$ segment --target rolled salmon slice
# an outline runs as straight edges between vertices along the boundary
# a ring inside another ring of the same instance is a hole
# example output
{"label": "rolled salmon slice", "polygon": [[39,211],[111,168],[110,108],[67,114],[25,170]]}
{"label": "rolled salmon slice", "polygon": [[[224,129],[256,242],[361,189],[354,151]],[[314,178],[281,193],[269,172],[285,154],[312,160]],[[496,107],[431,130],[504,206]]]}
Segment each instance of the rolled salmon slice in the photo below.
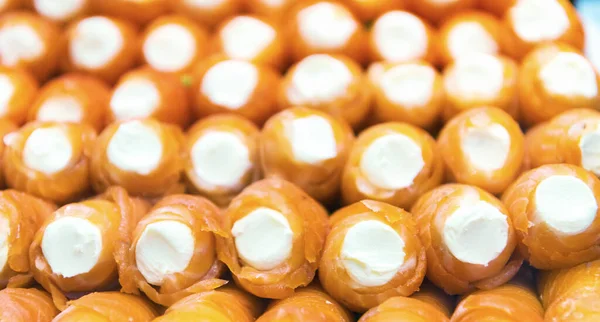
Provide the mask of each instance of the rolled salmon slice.
{"label": "rolled salmon slice", "polygon": [[212,1],[208,2],[203,0],[168,0],[171,8],[175,13],[186,15],[201,25],[211,29],[223,21],[241,12],[245,3],[243,0],[226,0]]}
{"label": "rolled salmon slice", "polygon": [[106,0],[91,0],[93,3],[95,11],[108,16],[115,16],[127,21],[135,23],[139,25],[144,25],[169,12],[169,6],[170,0],[148,0],[140,1],[118,0],[104,1]]}
{"label": "rolled salmon slice", "polygon": [[75,322],[79,321],[96,322],[119,322],[123,321],[134,322],[151,322],[158,315],[155,308],[150,302],[138,296],[125,294],[117,292],[103,292],[99,293],[92,293],[75,300],[69,302],[67,308],[56,317],[52,322]]}
{"label": "rolled salmon slice", "polygon": [[9,288],[0,291],[0,321],[21,322],[51,322],[58,313],[58,311],[55,307],[49,294],[36,289],[14,288]]}
{"label": "rolled salmon slice", "polygon": [[38,94],[38,83],[32,75],[24,69],[0,67],[0,88],[1,94],[0,111],[0,117],[17,125],[22,125],[26,120],[32,104]]}
{"label": "rolled salmon slice", "polygon": [[[570,311],[566,308],[571,303],[575,303],[580,301],[581,304],[598,302],[600,299],[596,291],[600,285],[600,260],[590,261],[570,268],[545,271],[541,271],[538,276],[538,290],[544,308],[549,312],[552,306],[558,314],[561,309],[565,314],[565,318],[571,314],[575,314],[577,310]],[[587,302],[586,298],[591,300]],[[557,318],[561,315],[557,314]]]}
{"label": "rolled salmon slice", "polygon": [[459,12],[467,10],[475,7],[477,3],[477,0],[448,0],[444,1],[432,0],[409,0],[409,8],[417,14],[423,17],[434,24],[439,24]]}
{"label": "rolled salmon slice", "polygon": [[286,19],[289,15],[289,12],[295,4],[304,2],[306,0],[283,0],[279,1],[261,0],[247,0],[245,4],[247,10],[251,13],[260,16],[264,17],[281,25],[285,24],[287,22]]}
{"label": "rolled salmon slice", "polygon": [[0,13],[5,13],[10,11],[14,11],[15,9],[19,9],[25,6],[25,0],[5,0],[7,1],[3,1],[0,5]]}
{"label": "rolled salmon slice", "polygon": [[358,322],[383,322],[390,321],[423,322],[431,321],[444,322],[449,322],[450,320],[444,312],[434,305],[418,299],[407,297],[397,296],[388,299],[379,305],[369,310],[360,318]]}
{"label": "rolled salmon slice", "polygon": [[450,317],[455,308],[456,304],[454,297],[445,293],[444,291],[437,287],[432,283],[427,280],[424,280],[423,284],[419,287],[419,291],[418,291],[409,297],[431,304],[436,307],[443,312],[445,316]]}

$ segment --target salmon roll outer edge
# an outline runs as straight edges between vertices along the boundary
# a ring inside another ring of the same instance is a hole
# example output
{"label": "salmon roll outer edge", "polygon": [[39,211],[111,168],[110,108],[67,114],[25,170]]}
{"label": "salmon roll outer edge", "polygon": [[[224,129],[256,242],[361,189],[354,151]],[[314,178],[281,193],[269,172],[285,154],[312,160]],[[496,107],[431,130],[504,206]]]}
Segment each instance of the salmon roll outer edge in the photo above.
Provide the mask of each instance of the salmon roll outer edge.
{"label": "salmon roll outer edge", "polygon": [[95,11],[103,15],[120,17],[118,18],[129,21],[140,25],[144,25],[161,16],[169,12],[169,4],[170,0],[152,0],[140,1],[118,0],[112,0],[108,1],[104,0],[90,0]]}
{"label": "salmon roll outer edge", "polygon": [[2,312],[0,317],[4,320],[14,322],[51,322],[58,313],[58,311],[55,307],[49,294],[36,289],[13,288],[9,288],[0,291],[0,312]]}
{"label": "salmon roll outer edge", "polygon": [[286,21],[285,19],[288,17],[288,13],[295,4],[306,0],[284,0],[279,3],[275,4],[268,0],[246,0],[245,6],[248,12],[260,16],[264,17],[280,24]]}
{"label": "salmon roll outer edge", "polygon": [[4,150],[6,149],[6,145],[4,141],[4,137],[9,134],[17,130],[18,128],[16,124],[8,119],[0,118],[0,188],[5,188],[5,183],[4,174],[3,167],[4,169],[3,162],[3,158]]}
{"label": "salmon roll outer edge", "polygon": [[451,321],[446,314],[437,307],[429,303],[413,298],[397,296],[388,299],[379,305],[366,312],[358,321],[359,322],[395,321],[404,321],[409,322],[413,321],[417,322],[426,321],[447,322]]}
{"label": "salmon roll outer edge", "polygon": [[436,0],[409,0],[409,9],[419,15],[436,25],[441,23],[448,18],[459,12],[476,7],[477,0],[453,0],[440,2]]}
{"label": "salmon roll outer edge", "polygon": [[410,297],[430,304],[434,306],[442,312],[443,312],[445,316],[450,317],[455,308],[456,304],[455,298],[452,296],[447,294],[441,289],[436,286],[432,283],[425,279],[421,285],[418,291],[411,295]]}
{"label": "salmon roll outer edge", "polygon": [[350,0],[343,0],[342,2],[349,8],[360,21],[364,23],[368,23],[372,21],[381,15],[387,12],[394,10],[398,10],[405,9],[407,5],[407,0],[378,0],[372,1]]}
{"label": "salmon roll outer edge", "polygon": [[143,298],[137,296],[115,292],[96,292],[84,296],[76,300],[69,301],[66,309],[59,314],[52,322],[63,322],[86,321],[92,322],[109,321],[119,321],[148,322],[152,321],[158,316],[157,311],[148,301]]}
{"label": "salmon roll outer edge", "polygon": [[5,0],[0,6],[0,13],[4,13],[16,10],[25,7],[25,0]]}
{"label": "salmon roll outer edge", "polygon": [[211,29],[229,17],[236,15],[242,11],[245,1],[243,0],[228,0],[216,2],[212,5],[206,5],[202,0],[169,0],[170,8],[176,13],[188,16],[195,21],[204,26]]}
{"label": "salmon roll outer edge", "polygon": [[484,10],[493,14],[500,18],[502,18],[508,9],[515,4],[517,0],[479,0],[479,7]]}
{"label": "salmon roll outer edge", "polygon": [[[10,121],[19,126],[26,122],[27,116],[33,102],[38,94],[39,87],[38,82],[29,72],[24,69],[4,67],[0,66],[0,77],[4,80],[8,80],[12,89],[12,94],[8,95],[8,100],[4,102],[2,108],[4,112],[2,113],[1,117]],[[3,84],[3,91],[5,87]]]}

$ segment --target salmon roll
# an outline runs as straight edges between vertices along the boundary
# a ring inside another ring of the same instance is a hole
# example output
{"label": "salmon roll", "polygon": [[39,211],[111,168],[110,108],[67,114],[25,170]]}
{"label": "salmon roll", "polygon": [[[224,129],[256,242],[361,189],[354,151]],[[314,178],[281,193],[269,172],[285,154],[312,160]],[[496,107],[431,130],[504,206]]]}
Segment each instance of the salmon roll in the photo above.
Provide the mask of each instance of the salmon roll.
{"label": "salmon roll", "polygon": [[589,60],[575,48],[562,44],[548,44],[539,47],[526,56],[522,65],[518,80],[518,92],[521,109],[522,120],[531,126],[548,120],[561,113],[574,108],[583,108],[600,109],[600,75]]}
{"label": "salmon roll", "polygon": [[88,14],[93,11],[92,4],[93,0],[63,0],[59,1],[53,0],[29,0],[32,4],[35,11],[42,17],[60,24],[67,23]]}
{"label": "salmon roll", "polygon": [[180,128],[151,119],[134,120],[110,124],[99,136],[97,142],[93,148],[91,158],[91,176],[92,186],[97,192],[101,192],[114,185],[123,186],[130,194],[148,197],[159,197],[165,194],[184,190],[180,182],[184,165],[183,150],[184,136]]}
{"label": "salmon roll", "polygon": [[518,124],[509,114],[502,110],[494,107],[483,107],[465,111],[450,120],[441,131],[438,138],[438,148],[443,158],[446,170],[446,176],[449,181],[477,186],[495,195],[501,194],[520,174],[525,152],[524,136]]}
{"label": "salmon roll", "polygon": [[574,165],[562,164],[552,164],[539,167],[522,174],[505,192],[502,199],[510,214],[515,227],[520,253],[534,267],[540,269],[551,269],[566,268],[600,258],[600,244],[597,237],[600,232],[600,215],[598,215],[598,205],[600,201],[600,181],[594,174]]}
{"label": "salmon roll", "polygon": [[368,310],[357,322],[377,322],[392,321],[415,322],[429,321],[444,322],[448,322],[451,320],[439,308],[429,303],[413,298],[398,296],[387,299],[379,305]]}
{"label": "salmon roll", "polygon": [[112,18],[104,16],[91,16],[72,23],[65,30],[66,52],[61,62],[62,70],[66,72],[83,72],[102,79],[110,84],[114,84],[120,76],[136,64],[138,56],[138,36],[136,27],[130,22],[116,18]]}
{"label": "salmon roll", "polygon": [[17,125],[22,125],[27,120],[27,115],[33,102],[38,94],[38,82],[27,71],[20,69],[5,68],[0,66],[0,118],[5,119]]}
{"label": "salmon roll", "polygon": [[4,13],[0,19],[0,66],[11,68],[21,68],[28,71],[39,81],[44,81],[50,77],[56,70],[58,62],[60,47],[60,30],[56,25],[45,19],[29,12],[19,11]]}
{"label": "salmon roll", "polygon": [[515,119],[519,118],[518,103],[518,65],[512,60],[505,57],[480,53],[472,53],[456,60],[448,65],[443,72],[444,87],[446,95],[446,102],[442,117],[447,121],[461,112],[466,110],[484,106],[492,106],[497,107],[505,111]]}
{"label": "salmon roll", "polygon": [[350,127],[343,121],[335,118],[324,112],[307,108],[297,107],[284,110],[269,119],[262,130],[260,140],[260,160],[263,174],[267,177],[278,177],[289,181],[295,184],[317,200],[325,204],[329,204],[336,200],[339,195],[339,190],[343,167],[346,162],[354,141],[354,135]]}
{"label": "salmon roll", "polygon": [[148,206],[144,200],[130,198],[125,190],[119,187],[113,187],[103,194],[92,199],[66,205],[51,214],[37,232],[29,249],[29,259],[34,279],[51,294],[55,305],[61,311],[65,309],[67,297],[77,293],[81,293],[111,288],[117,282],[117,267],[125,262],[126,250],[126,243],[139,219],[147,212]]}
{"label": "salmon roll", "polygon": [[4,13],[25,7],[26,1],[24,0],[5,0],[0,3],[0,13]]}
{"label": "salmon roll", "polygon": [[505,15],[505,13],[519,0],[479,0],[479,7],[484,10],[501,18]]}
{"label": "salmon roll", "polygon": [[436,148],[435,140],[424,130],[404,123],[394,123],[390,122],[377,125],[369,128],[361,133],[355,142],[343,171],[341,190],[343,203],[347,205],[366,199],[382,201],[401,208],[410,208],[419,196],[441,184],[443,177],[443,163],[441,156]]}
{"label": "salmon roll", "polygon": [[90,0],[93,1],[95,11],[103,15],[117,17],[127,21],[142,25],[146,24],[159,17],[169,12],[169,6],[170,0],[144,0],[140,1],[134,0]]}
{"label": "salmon roll", "polygon": [[439,187],[421,196],[411,211],[417,223],[420,239],[427,251],[427,278],[436,285],[449,294],[463,294],[476,289],[491,289],[507,282],[518,272],[523,260],[518,253],[513,254],[518,242],[513,222],[503,204],[491,194],[473,186],[458,184],[448,184]]}
{"label": "salmon roll", "polygon": [[83,74],[77,73],[69,73],[61,76],[50,81],[43,86],[40,91],[29,110],[28,117],[28,121],[55,122],[60,122],[85,123],[100,131],[104,128],[108,111],[110,95],[110,89],[105,82],[97,78]]}
{"label": "salmon roll", "polygon": [[260,180],[249,186],[235,197],[225,212],[224,217],[226,236],[217,236],[217,244],[218,258],[228,266],[236,283],[250,293],[263,298],[281,299],[291,296],[296,288],[308,285],[313,279],[321,258],[323,247],[329,228],[326,210],[317,202],[293,184],[277,178]]}
{"label": "salmon roll", "polygon": [[407,0],[372,0],[368,1],[358,0],[343,0],[342,2],[348,7],[361,22],[366,23],[371,22],[383,14],[390,11],[404,9],[406,5]]}
{"label": "salmon roll", "polygon": [[108,118],[109,123],[136,119],[153,118],[159,121],[176,125],[182,128],[186,128],[190,121],[190,109],[187,91],[184,85],[175,75],[156,71],[147,66],[138,69],[132,70],[123,75],[113,90],[110,98]]}
{"label": "salmon roll", "polygon": [[4,174],[3,175],[2,157],[6,148],[6,145],[4,141],[4,137],[9,134],[17,130],[18,128],[14,123],[4,118],[0,118],[0,189],[5,187]]}
{"label": "salmon roll", "polygon": [[292,60],[297,61],[314,54],[339,54],[347,56],[359,63],[364,63],[367,57],[364,49],[367,39],[367,35],[362,25],[348,8],[338,1],[332,0],[310,0],[299,2],[288,17],[286,29],[286,39],[292,40],[288,44]]}
{"label": "salmon roll", "polygon": [[475,7],[478,0],[445,0],[441,1],[437,0],[409,0],[409,8],[417,14],[434,24],[440,24],[450,17],[458,13]]}
{"label": "salmon roll", "polygon": [[55,307],[49,294],[36,289],[14,288],[0,290],[0,318],[2,321],[19,322],[51,322],[58,313],[58,311]]}
{"label": "salmon roll", "polygon": [[[50,216],[55,209],[54,205],[25,193],[12,190],[4,190],[0,192],[0,211],[2,214],[0,218],[0,247],[0,289],[7,287],[21,287],[25,286],[31,282],[29,254],[29,248],[33,240],[35,234],[44,221]],[[0,318],[5,316],[0,313]]]}
{"label": "salmon roll", "polygon": [[357,312],[364,312],[380,304],[387,299],[397,296],[409,296],[418,290],[424,278],[426,269],[426,259],[425,250],[418,237],[417,229],[410,213],[386,203],[369,200],[364,200],[338,210],[330,217],[331,231],[327,237],[322,259],[319,268],[319,280],[328,294],[351,310]]}
{"label": "salmon roll", "polygon": [[307,0],[279,0],[275,1],[269,0],[246,0],[246,9],[251,13],[268,19],[280,23],[285,22],[289,12],[293,6]]}
{"label": "salmon roll", "polygon": [[455,298],[452,296],[447,294],[442,290],[427,280],[424,280],[418,291],[412,295],[410,297],[432,305],[442,312],[446,317],[450,317],[455,307]]}
{"label": "salmon roll", "polygon": [[194,70],[195,79],[192,89],[194,98],[193,109],[196,117],[201,118],[220,113],[234,113],[246,118],[260,126],[272,115],[277,112],[276,101],[276,90],[280,82],[280,77],[277,71],[271,67],[236,59],[228,59],[221,55],[217,55],[200,62]]}
{"label": "salmon roll", "polygon": [[433,64],[437,64],[437,56],[435,43],[437,39],[435,31],[431,25],[419,17],[410,12],[398,10],[394,10],[385,13],[378,17],[374,22],[370,30],[369,35],[368,49],[371,61],[383,61],[396,63],[409,62],[416,60],[424,60]]}
{"label": "salmon roll", "polygon": [[567,0],[521,0],[513,2],[504,15],[502,23],[506,33],[504,37],[506,53],[515,59],[520,60],[524,58],[532,49],[541,44],[551,42],[559,42],[567,44],[575,48],[580,51],[584,49],[585,38],[582,24],[576,10],[571,2]]}
{"label": "salmon roll", "polygon": [[55,318],[52,322],[75,322],[79,321],[98,322],[119,322],[123,321],[134,322],[148,322],[153,321],[158,315],[155,309],[151,304],[141,297],[115,292],[103,292],[101,293],[91,293],[68,303],[68,307]]}
{"label": "salmon roll", "polygon": [[84,196],[90,191],[90,173],[91,153],[97,137],[96,130],[85,124],[48,122],[29,123],[17,131],[5,137],[6,147],[3,156],[2,166],[7,186],[59,204],[71,202]]}
{"label": "salmon roll", "polygon": [[208,28],[213,28],[223,21],[241,12],[244,6],[245,0],[218,0],[214,1],[198,0],[169,0],[170,7],[175,13],[189,16],[191,19]]}
{"label": "salmon roll", "polygon": [[185,172],[189,191],[199,194],[211,200],[221,207],[226,207],[235,196],[243,189],[261,177],[259,158],[259,140],[260,130],[253,123],[242,117],[234,114],[222,114],[208,117],[199,121],[190,128],[186,135],[185,149],[187,158],[185,165]]}
{"label": "salmon roll", "polygon": [[221,23],[214,35],[212,41],[212,51],[224,54],[227,58],[234,59],[244,60],[259,64],[269,65],[277,69],[281,69],[287,65],[288,60],[283,33],[279,26],[264,18],[252,15],[239,15],[231,18]]}
{"label": "salmon roll", "polygon": [[316,54],[304,58],[289,69],[281,83],[278,95],[278,104],[281,109],[296,106],[303,106],[324,111],[334,116],[345,120],[355,129],[361,128],[364,124],[370,110],[371,96],[367,78],[359,64],[344,56],[338,55]]}
{"label": "salmon roll", "polygon": [[184,74],[190,71],[197,61],[198,61],[208,53],[208,31],[191,19],[182,15],[167,15],[156,19],[146,27],[141,39],[142,58],[144,62],[157,71],[169,73]]}
{"label": "salmon roll", "polygon": [[441,119],[442,110],[445,99],[442,78],[433,65],[424,61],[415,61],[404,63],[373,63],[368,70],[369,83],[373,93],[373,99],[371,116],[373,123],[396,122],[403,122],[426,129],[432,129],[436,127]]}

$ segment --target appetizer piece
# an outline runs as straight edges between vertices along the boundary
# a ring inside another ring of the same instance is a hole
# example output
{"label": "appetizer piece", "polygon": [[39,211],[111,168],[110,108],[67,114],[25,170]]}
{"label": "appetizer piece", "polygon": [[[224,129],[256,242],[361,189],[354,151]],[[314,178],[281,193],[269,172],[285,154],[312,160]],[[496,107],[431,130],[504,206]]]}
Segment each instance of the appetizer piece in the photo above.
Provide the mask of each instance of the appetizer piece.
{"label": "appetizer piece", "polygon": [[240,12],[244,4],[244,0],[220,0],[216,1],[196,0],[169,0],[169,3],[173,11],[179,14],[186,15],[201,24],[209,28],[214,27],[226,19]]}
{"label": "appetizer piece", "polygon": [[285,22],[289,12],[293,6],[299,3],[302,3],[306,0],[279,0],[275,1],[269,0],[246,0],[245,3],[246,9],[251,13],[259,16],[264,17],[272,21],[281,22]]}
{"label": "appetizer piece", "polygon": [[278,104],[280,108],[287,108],[293,106],[303,106],[324,111],[336,117],[344,119],[355,129],[360,128],[364,123],[369,112],[371,96],[366,75],[364,75],[360,65],[345,56],[338,55],[316,54],[304,58],[289,69],[281,83],[278,95]]}
{"label": "appetizer piece", "polygon": [[539,47],[533,51],[524,59],[518,79],[518,93],[522,119],[530,125],[546,121],[565,111],[576,108],[583,108],[600,109],[600,75],[589,60],[575,48],[562,44],[548,44]]}
{"label": "appetizer piece", "polygon": [[83,74],[75,73],[63,75],[50,81],[43,86],[40,91],[29,110],[28,117],[29,121],[85,123],[100,131],[104,128],[107,114],[110,94],[110,89],[106,83],[94,77]]}
{"label": "appetizer piece", "polygon": [[6,145],[4,141],[4,137],[10,133],[16,131],[18,128],[13,122],[4,118],[0,118],[0,188],[4,188],[5,185],[2,162],[2,157],[6,148]]}
{"label": "appetizer piece", "polygon": [[36,122],[28,124],[4,138],[6,146],[3,155],[2,166],[7,186],[59,204],[64,204],[80,198],[90,191],[90,157],[97,135],[94,129],[86,124],[47,122]]}
{"label": "appetizer piece", "polygon": [[477,4],[477,0],[442,0],[444,1],[436,0],[409,0],[409,8],[418,15],[430,21],[434,24],[438,24],[457,13],[473,8]]}
{"label": "appetizer piece", "polygon": [[[53,0],[27,0],[32,2],[33,8],[40,16],[57,23],[66,23],[82,17],[88,14],[92,11],[92,0],[59,0],[61,1]],[[116,1],[104,1],[113,3]]]}
{"label": "appetizer piece", "polygon": [[437,307],[429,303],[413,298],[398,296],[387,299],[379,305],[368,310],[357,322],[401,321],[406,322],[423,322],[428,321],[445,322],[449,322],[450,320],[446,314]]}
{"label": "appetizer piece", "polygon": [[419,300],[422,302],[428,303],[434,306],[442,312],[446,317],[450,317],[455,307],[455,298],[452,296],[447,294],[442,290],[427,280],[424,280],[423,284],[419,287],[419,291],[418,291],[409,297]]}
{"label": "appetizer piece", "polygon": [[94,9],[102,15],[117,17],[127,21],[142,25],[146,24],[162,15],[166,14],[169,10],[169,4],[172,0],[145,0],[141,1],[137,0],[90,0],[94,2]]}
{"label": "appetizer piece", "polygon": [[50,296],[46,293],[35,289],[13,288],[0,290],[0,321],[15,322],[51,322],[58,313],[58,311],[55,307]]}
{"label": "appetizer piece", "polygon": [[317,287],[309,286],[309,287],[298,289],[289,297],[285,299],[277,301],[270,305],[266,312],[255,321],[259,322],[311,321],[314,322],[350,322],[355,321],[347,310],[322,290]]}
{"label": "appetizer piece", "polygon": [[407,11],[394,10],[385,13],[377,18],[374,22],[369,34],[369,39],[368,48],[371,61],[408,62],[416,60],[424,60],[433,64],[437,62],[435,46],[435,30],[426,22],[417,16]]}
{"label": "appetizer piece", "polygon": [[500,108],[511,115],[514,119],[518,119],[518,65],[509,58],[481,53],[472,53],[465,56],[460,57],[445,68],[443,73],[444,87],[446,95],[446,102],[443,114],[446,121],[463,111],[474,108],[485,106],[492,106]]}
{"label": "appetizer piece", "polygon": [[52,322],[76,322],[80,321],[95,322],[121,322],[125,321],[132,322],[148,322],[153,321],[158,315],[154,307],[141,297],[115,292],[104,292],[100,293],[91,293],[68,303],[68,307],[55,318]]}
{"label": "appetizer piece", "polygon": [[160,200],[139,222],[132,235],[124,265],[119,273],[124,292],[136,294],[140,290],[156,303],[167,306],[191,294],[206,290],[212,290],[228,282],[217,278],[224,272],[224,265],[217,260],[215,235],[226,235],[221,226],[220,209],[204,198],[186,195],[173,195]]}
{"label": "appetizer piece", "polygon": [[292,40],[288,44],[293,61],[298,61],[309,55],[322,53],[329,54],[343,54],[361,63],[366,59],[364,48],[366,41],[366,31],[350,10],[341,3],[334,0],[312,0],[300,2],[289,15],[286,28],[286,39]]}
{"label": "appetizer piece", "polygon": [[426,257],[425,250],[418,237],[418,232],[411,214],[401,209],[382,202],[367,200],[363,200],[336,211],[330,218],[331,230],[327,237],[322,259],[319,268],[319,279],[324,288],[331,296],[351,310],[357,312],[364,312],[395,296],[409,296],[419,289],[425,275],[426,267]]}
{"label": "appetizer piece", "polygon": [[242,117],[234,114],[220,114],[207,117],[194,124],[187,133],[185,148],[187,159],[185,165],[185,172],[188,183],[188,189],[195,193],[199,193],[222,207],[226,207],[233,198],[244,188],[261,177],[258,151],[259,129],[253,123]]}
{"label": "appetizer piece", "polygon": [[149,197],[157,197],[182,190],[180,179],[184,167],[182,154],[183,150],[184,136],[180,129],[176,126],[162,123],[153,119],[134,120],[111,124],[99,135],[97,142],[93,148],[91,159],[91,179],[93,188],[98,192],[103,191],[109,187],[115,185],[122,186],[131,194]]}
{"label": "appetizer piece", "polygon": [[368,1],[360,0],[343,0],[342,2],[353,12],[356,17],[364,23],[368,23],[374,20],[383,14],[390,11],[395,10],[403,9],[406,5],[407,0],[372,0]]}
{"label": "appetizer piece", "polygon": [[443,177],[443,162],[436,148],[435,140],[424,130],[404,123],[385,123],[368,128],[360,134],[354,144],[347,162],[343,170],[341,191],[343,203],[348,204],[354,203],[364,199],[371,199],[385,202],[403,208],[410,208],[419,196],[441,184]]}
{"label": "appetizer piece", "polygon": [[155,19],[145,30],[141,40],[142,57],[145,63],[157,71],[180,74],[190,71],[193,65],[208,52],[207,44],[208,38],[208,32],[194,21],[182,15],[168,15]]}
{"label": "appetizer piece", "polygon": [[0,118],[10,121],[18,125],[22,125],[26,120],[28,112],[32,103],[35,99],[38,93],[38,83],[26,70],[6,68],[0,66]]}
{"label": "appetizer piece", "polygon": [[480,8],[493,14],[501,18],[504,16],[508,9],[512,7],[519,0],[478,0]]}
{"label": "appetizer piece", "polygon": [[440,119],[444,101],[444,92],[442,78],[433,65],[424,61],[414,61],[405,63],[373,63],[368,70],[368,76],[373,95],[373,104],[371,117],[375,123],[384,122],[405,122],[426,129],[431,129],[435,127]]}
{"label": "appetizer piece", "polygon": [[185,86],[175,75],[156,71],[147,66],[129,71],[121,77],[112,92],[109,105],[108,122],[116,122],[136,119],[153,118],[162,122],[174,124],[184,128],[189,124],[191,111]]}
{"label": "appetizer piece", "polygon": [[562,164],[553,164],[539,167],[529,171],[520,176],[505,192],[502,199],[510,214],[515,227],[520,253],[534,267],[540,269],[550,269],[565,268],[600,258],[600,243],[597,237],[600,232],[600,217],[598,213],[598,205],[600,201],[600,181],[594,174],[574,165]]}
{"label": "appetizer piece", "polygon": [[[121,75],[135,65],[137,59],[138,49],[137,30],[133,24],[127,21],[103,16],[91,16],[70,24],[66,31],[66,52],[61,62],[63,71],[68,72],[80,72],[89,74],[100,78],[111,84],[115,83]],[[112,1],[98,0],[107,3],[113,3]]]}
{"label": "appetizer piece", "polygon": [[420,238],[427,251],[427,278],[436,285],[449,294],[463,294],[476,289],[490,289],[506,283],[518,272],[523,260],[518,253],[512,254],[517,245],[517,237],[513,223],[504,205],[492,195],[476,187],[459,184],[447,184],[439,187],[421,196],[411,211],[417,223]]}
{"label": "appetizer piece", "polygon": [[[23,287],[31,282],[29,254],[29,248],[38,229],[51,214],[55,210],[55,206],[51,204],[22,192],[18,192],[14,190],[2,190],[0,194],[0,234],[0,289],[7,287]],[[3,309],[0,308],[0,320],[5,321],[2,319]],[[1,307],[2,300],[0,300],[0,307]]]}
{"label": "appetizer piece", "polygon": [[25,0],[5,0],[1,2],[0,3],[0,14],[1,14],[18,9],[19,9],[25,6]]}
{"label": "appetizer piece", "polygon": [[[579,17],[572,3],[567,0],[520,0],[513,2],[504,15],[502,23],[506,33],[504,40],[505,44],[504,49],[506,53],[515,59],[520,60],[538,45],[550,42],[559,42],[567,44],[581,51],[584,47],[585,40],[583,27]],[[502,2],[497,0],[487,0],[489,1]]]}
{"label": "appetizer piece", "polygon": [[265,66],[242,60],[229,59],[219,55],[207,59],[199,63],[194,70],[195,81],[192,87],[194,95],[194,112],[199,119],[213,114],[224,113],[234,113],[244,117],[260,126],[272,115],[276,112],[276,89],[280,82],[278,72],[271,67]]}
{"label": "appetizer piece", "polygon": [[218,258],[230,269],[237,284],[252,294],[264,298],[282,299],[291,296],[296,288],[308,285],[313,279],[321,258],[322,250],[329,227],[326,210],[317,202],[291,183],[277,178],[260,180],[246,188],[231,202],[224,215],[226,236],[216,236],[217,242]]}
{"label": "appetizer piece", "polygon": [[517,122],[503,110],[493,107],[483,107],[465,111],[450,120],[444,127],[438,137],[438,150],[441,154],[446,168],[446,176],[449,181],[473,185],[483,189],[495,195],[499,195],[514,181],[521,171],[525,151],[524,136]]}
{"label": "appetizer piece", "polygon": [[338,198],[343,166],[347,159],[355,137],[350,127],[343,121],[321,111],[302,107],[297,107],[284,110],[268,120],[262,130],[260,141],[260,158],[263,174],[267,177],[279,177],[295,184],[317,200],[325,204],[329,204]]}

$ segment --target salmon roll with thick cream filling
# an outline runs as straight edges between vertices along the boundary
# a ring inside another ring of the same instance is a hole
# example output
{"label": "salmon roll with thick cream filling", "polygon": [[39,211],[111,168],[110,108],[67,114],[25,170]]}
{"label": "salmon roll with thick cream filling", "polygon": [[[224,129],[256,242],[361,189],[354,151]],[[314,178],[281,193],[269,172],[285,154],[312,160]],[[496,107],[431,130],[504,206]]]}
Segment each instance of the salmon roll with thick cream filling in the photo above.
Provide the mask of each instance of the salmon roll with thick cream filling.
{"label": "salmon roll with thick cream filling", "polygon": [[33,5],[33,9],[41,16],[49,20],[59,23],[66,23],[82,17],[89,13],[93,10],[92,5],[93,0],[29,0]]}
{"label": "salmon roll with thick cream filling", "polygon": [[169,12],[169,3],[173,0],[95,0],[91,0],[94,4],[94,10],[103,15],[117,17],[130,22],[142,25],[146,24],[155,19]]}
{"label": "salmon roll with thick cream filling", "polygon": [[409,3],[409,8],[417,14],[432,22],[434,24],[439,24],[450,17],[458,13],[475,7],[478,0],[407,0]]}
{"label": "salmon roll with thick cream filling", "polygon": [[146,300],[140,297],[116,292],[97,292],[86,295],[78,299],[69,302],[68,307],[55,318],[52,322],[77,322],[81,321],[92,322],[152,322],[158,315],[155,308]]}
{"label": "salmon roll with thick cream filling", "polygon": [[186,15],[188,16],[198,23],[211,29],[226,19],[239,13],[242,11],[245,0],[168,0],[172,10],[179,14]]}
{"label": "salmon roll with thick cream filling", "polygon": [[3,321],[18,322],[49,322],[54,321],[54,317],[59,313],[54,305],[50,296],[45,292],[36,289],[11,288],[0,291],[0,317]]}
{"label": "salmon roll with thick cream filling", "polygon": [[38,83],[29,73],[21,69],[15,69],[0,67],[0,117],[14,123],[19,126],[25,123],[32,104],[38,95]]}

